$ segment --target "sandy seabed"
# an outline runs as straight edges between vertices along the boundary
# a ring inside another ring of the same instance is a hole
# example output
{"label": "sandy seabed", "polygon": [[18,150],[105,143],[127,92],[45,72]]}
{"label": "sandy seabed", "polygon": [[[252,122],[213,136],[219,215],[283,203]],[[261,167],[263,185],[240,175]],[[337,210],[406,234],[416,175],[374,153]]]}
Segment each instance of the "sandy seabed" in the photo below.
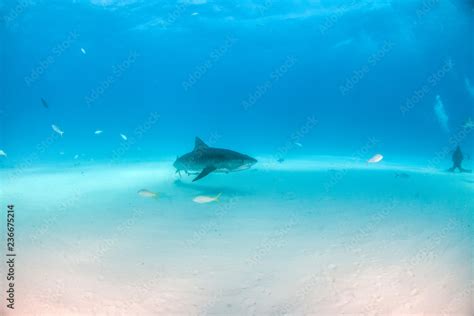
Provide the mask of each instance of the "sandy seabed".
{"label": "sandy seabed", "polygon": [[[163,163],[25,170],[19,173],[12,170],[0,171],[3,183],[2,204],[15,203],[16,249],[15,312],[7,310],[2,302],[1,314],[10,315],[399,315],[473,315],[474,276],[473,237],[474,175],[434,172],[426,169],[384,165],[369,166],[328,159],[323,162],[287,161],[281,164],[268,162],[253,170],[230,174],[213,174],[192,184],[189,177],[175,175],[170,162]],[[223,193],[219,203],[197,204],[191,200],[198,195],[213,195]],[[160,193],[159,199],[141,197],[137,193],[141,188]],[[7,232],[2,228],[2,243]]]}

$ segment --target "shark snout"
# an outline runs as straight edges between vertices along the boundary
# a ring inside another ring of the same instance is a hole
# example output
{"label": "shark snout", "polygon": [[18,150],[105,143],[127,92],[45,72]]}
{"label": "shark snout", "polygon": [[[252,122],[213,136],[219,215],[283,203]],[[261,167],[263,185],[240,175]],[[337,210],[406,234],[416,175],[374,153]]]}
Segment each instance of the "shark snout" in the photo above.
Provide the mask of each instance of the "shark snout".
{"label": "shark snout", "polygon": [[243,165],[249,168],[254,165],[258,162],[255,158],[248,156],[246,156],[244,160],[244,164]]}

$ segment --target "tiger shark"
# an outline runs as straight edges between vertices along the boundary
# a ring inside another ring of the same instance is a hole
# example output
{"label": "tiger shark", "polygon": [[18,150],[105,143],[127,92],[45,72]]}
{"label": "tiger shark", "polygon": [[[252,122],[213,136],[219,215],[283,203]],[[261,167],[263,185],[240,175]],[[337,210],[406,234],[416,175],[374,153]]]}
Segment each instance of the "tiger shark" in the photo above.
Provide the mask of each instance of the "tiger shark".
{"label": "tiger shark", "polygon": [[203,142],[200,138],[196,137],[194,150],[177,158],[173,165],[176,169],[176,173],[182,174],[179,172],[183,171],[187,174],[198,174],[192,181],[196,181],[208,175],[212,172],[221,172],[226,173],[244,170],[248,169],[255,164],[257,160],[247,155],[236,152],[228,149],[214,148],[210,147]]}

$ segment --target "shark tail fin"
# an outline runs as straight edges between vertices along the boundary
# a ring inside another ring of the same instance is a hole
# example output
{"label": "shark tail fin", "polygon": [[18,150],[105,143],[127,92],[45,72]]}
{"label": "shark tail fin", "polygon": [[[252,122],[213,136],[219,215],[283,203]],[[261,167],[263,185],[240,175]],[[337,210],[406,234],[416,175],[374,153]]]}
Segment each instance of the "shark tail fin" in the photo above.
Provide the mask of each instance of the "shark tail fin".
{"label": "shark tail fin", "polygon": [[223,193],[219,193],[215,198],[216,203],[217,202],[220,202],[220,198],[222,194]]}

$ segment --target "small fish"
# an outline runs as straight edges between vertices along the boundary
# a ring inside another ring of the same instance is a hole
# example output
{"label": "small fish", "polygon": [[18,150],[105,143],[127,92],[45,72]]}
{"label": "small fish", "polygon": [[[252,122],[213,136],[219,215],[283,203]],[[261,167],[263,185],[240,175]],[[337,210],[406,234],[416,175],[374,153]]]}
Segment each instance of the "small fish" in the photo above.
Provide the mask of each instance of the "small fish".
{"label": "small fish", "polygon": [[2,150],[0,150],[0,156],[7,157],[7,154]]}
{"label": "small fish", "polygon": [[300,148],[304,146],[300,143],[299,142],[295,142],[294,144],[299,147],[300,147]]}
{"label": "small fish", "polygon": [[198,12],[194,12],[190,15],[195,16],[200,14]]}
{"label": "small fish", "polygon": [[77,153],[74,157],[75,160],[79,158],[79,155]]}
{"label": "small fish", "polygon": [[94,132],[94,134],[99,135],[103,133],[103,131],[102,130],[98,130]]}
{"label": "small fish", "polygon": [[222,194],[223,193],[219,193],[218,195],[214,197],[206,196],[198,196],[193,199],[193,201],[200,204],[214,202],[218,202],[220,197]]}
{"label": "small fish", "polygon": [[61,155],[63,155],[66,154],[62,151],[58,153]]}
{"label": "small fish", "polygon": [[380,162],[383,158],[384,157],[380,154],[377,154],[375,155],[366,162],[371,163],[376,163]]}
{"label": "small fish", "polygon": [[142,189],[137,192],[141,197],[150,198],[158,198],[159,196],[160,195],[156,193],[145,189]]}
{"label": "small fish", "polygon": [[83,48],[80,49],[81,51],[84,55],[86,54],[86,50]]}
{"label": "small fish", "polygon": [[41,100],[43,107],[48,108],[49,108],[49,106],[45,99],[43,98],[41,98]]}
{"label": "small fish", "polygon": [[127,136],[123,134],[120,134],[121,138],[126,141],[128,140]]}
{"label": "small fish", "polygon": [[276,162],[283,163],[285,159],[284,158],[280,158],[276,160],[278,161]]}
{"label": "small fish", "polygon": [[57,126],[53,124],[52,127],[52,129],[57,133],[61,135],[59,136],[63,136],[64,132]]}

